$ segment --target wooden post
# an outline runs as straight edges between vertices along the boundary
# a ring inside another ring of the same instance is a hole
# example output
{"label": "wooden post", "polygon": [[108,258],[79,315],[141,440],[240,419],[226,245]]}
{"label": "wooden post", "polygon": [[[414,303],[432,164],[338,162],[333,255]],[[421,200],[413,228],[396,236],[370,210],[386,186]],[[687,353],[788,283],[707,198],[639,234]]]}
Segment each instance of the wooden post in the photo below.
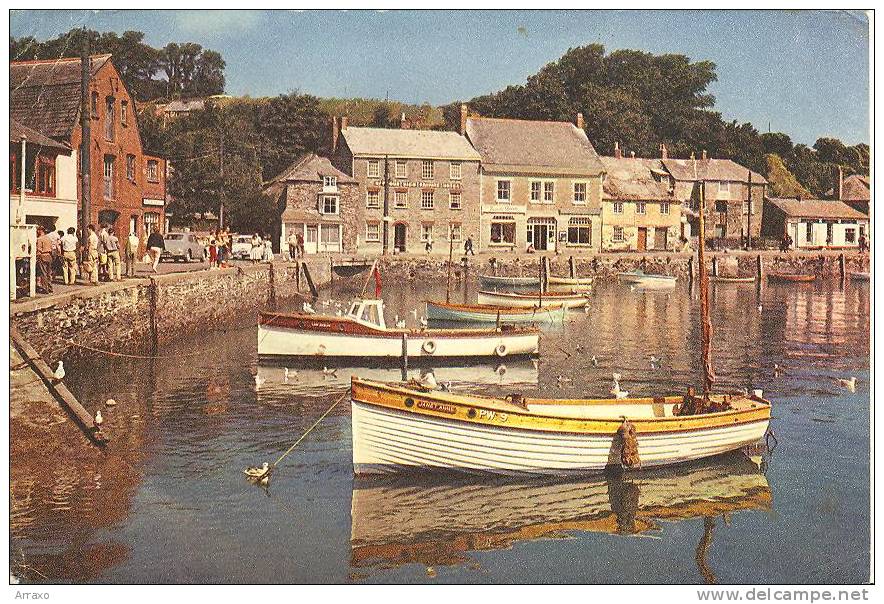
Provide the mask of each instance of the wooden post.
{"label": "wooden post", "polygon": [[757,279],[760,284],[763,277],[763,265],[762,256],[759,254],[756,259],[756,267]]}
{"label": "wooden post", "polygon": [[705,262],[705,181],[702,181],[700,191],[699,232],[698,259],[702,336],[703,369],[704,377],[704,394],[708,395],[715,381],[715,377],[712,364],[711,351],[712,329],[711,320],[709,315],[708,278]]}
{"label": "wooden post", "polygon": [[156,356],[158,351],[158,320],[157,316],[158,308],[158,285],[156,280],[151,276],[148,295],[149,305],[150,331],[150,352],[151,356]]}
{"label": "wooden post", "polygon": [[719,260],[717,256],[713,256],[715,257],[712,257],[712,275],[715,277],[719,276],[719,271],[718,260]]}
{"label": "wooden post", "polygon": [[575,262],[573,256],[569,256],[569,275],[572,279],[576,277],[576,271]]}
{"label": "wooden post", "polygon": [[543,263],[541,258],[539,265],[539,273],[538,296],[538,308],[542,308],[543,284]]}
{"label": "wooden post", "polygon": [[846,260],[845,255],[842,251],[839,256],[839,264],[840,278],[843,285],[846,278],[847,271],[846,270]]}
{"label": "wooden post", "polygon": [[451,277],[452,266],[453,250],[453,239],[449,231],[449,242],[450,244],[449,249],[448,268],[447,273],[446,296],[446,303],[450,303]]}
{"label": "wooden post", "polygon": [[270,310],[276,310],[276,298],[275,275],[275,271],[273,263],[269,261],[268,266],[268,281],[269,285],[268,300],[268,305]]}
{"label": "wooden post", "polygon": [[302,266],[304,273],[305,279],[311,292],[312,296],[314,299],[318,298],[318,293],[308,269],[306,262],[302,262]]}
{"label": "wooden post", "polygon": [[401,363],[403,374],[407,376],[408,366],[408,335],[405,330],[402,334],[402,352]]}
{"label": "wooden post", "polygon": [[695,278],[695,259],[693,255],[688,259],[688,271],[689,289],[691,289]]}

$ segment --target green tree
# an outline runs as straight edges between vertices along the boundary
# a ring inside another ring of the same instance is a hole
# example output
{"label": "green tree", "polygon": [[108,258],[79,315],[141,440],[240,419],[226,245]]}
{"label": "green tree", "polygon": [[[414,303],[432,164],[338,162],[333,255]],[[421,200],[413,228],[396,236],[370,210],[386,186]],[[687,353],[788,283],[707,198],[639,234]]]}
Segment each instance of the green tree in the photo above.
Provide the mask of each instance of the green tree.
{"label": "green tree", "polygon": [[312,152],[319,153],[327,152],[330,144],[330,116],[322,110],[316,97],[294,93],[277,96],[261,106],[257,116],[257,130],[259,141],[258,157],[262,168],[263,179],[267,181],[277,175],[304,153]]}

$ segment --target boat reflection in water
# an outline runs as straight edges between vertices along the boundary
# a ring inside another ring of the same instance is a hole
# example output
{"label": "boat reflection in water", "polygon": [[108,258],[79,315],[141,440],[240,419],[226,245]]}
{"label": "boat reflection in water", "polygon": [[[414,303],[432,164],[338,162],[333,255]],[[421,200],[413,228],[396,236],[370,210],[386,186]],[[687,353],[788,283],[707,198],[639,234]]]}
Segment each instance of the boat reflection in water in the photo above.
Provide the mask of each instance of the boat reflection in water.
{"label": "boat reflection in water", "polygon": [[[404,377],[402,369],[394,367],[364,366],[359,367],[334,365],[320,366],[313,364],[292,364],[287,368],[281,365],[261,363],[257,368],[258,380],[261,384],[261,391],[297,393],[309,395],[326,396],[329,390],[349,389],[352,375],[385,382],[407,381],[411,379],[419,379],[430,367],[410,368]],[[491,386],[512,385],[537,386],[539,378],[537,359],[513,359],[495,363],[477,363],[466,365],[443,364],[431,368],[436,379],[439,384],[450,382],[453,391],[462,386],[487,385]]]}
{"label": "boat reflection in water", "polygon": [[696,563],[707,583],[716,580],[705,559],[716,516],[744,510],[771,510],[771,492],[761,465],[741,451],[670,469],[556,481],[477,477],[464,478],[409,475],[355,479],[352,496],[351,563],[354,567],[396,567],[411,563],[428,565],[454,565],[466,562],[469,551],[509,549],[514,543],[582,531],[634,535],[660,528],[657,521],[678,521],[704,517],[705,532],[697,548]]}

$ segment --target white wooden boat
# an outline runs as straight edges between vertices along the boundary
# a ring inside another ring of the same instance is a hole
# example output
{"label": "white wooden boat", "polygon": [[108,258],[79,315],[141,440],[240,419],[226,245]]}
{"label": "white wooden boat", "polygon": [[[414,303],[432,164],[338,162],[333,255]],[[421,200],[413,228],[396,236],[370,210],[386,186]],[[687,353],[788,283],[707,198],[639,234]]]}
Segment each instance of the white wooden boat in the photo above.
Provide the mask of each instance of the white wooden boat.
{"label": "white wooden boat", "polygon": [[592,285],[594,278],[592,277],[563,277],[549,276],[548,281],[549,285],[561,285],[584,286]]}
{"label": "white wooden boat", "polygon": [[478,304],[487,305],[531,308],[539,306],[543,308],[562,305],[566,308],[581,308],[588,305],[590,299],[588,292],[568,293],[546,292],[542,294],[535,292],[518,293],[514,292],[497,292],[481,290],[478,293]]}
{"label": "white wooden boat", "polygon": [[479,281],[481,286],[486,287],[490,286],[499,287],[522,287],[539,286],[540,282],[539,277],[533,276],[509,276],[487,275],[479,275]]}
{"label": "white wooden boat", "polygon": [[405,351],[410,359],[468,358],[473,357],[504,357],[536,354],[539,349],[539,330],[532,327],[516,327],[505,325],[498,329],[411,329],[387,328],[383,317],[383,302],[379,300],[355,300],[345,316],[333,316],[303,313],[260,313],[258,329],[258,354],[260,358],[285,357],[377,359],[400,359]]}
{"label": "white wooden boat", "polygon": [[678,277],[658,274],[647,274],[640,270],[628,272],[621,272],[617,274],[620,281],[628,284],[645,285],[655,285],[659,284],[674,285]]}
{"label": "white wooden boat", "polygon": [[754,276],[740,277],[715,276],[710,276],[709,279],[711,282],[723,284],[755,283],[756,279]]}
{"label": "white wooden boat", "polygon": [[353,483],[351,511],[351,563],[358,567],[419,563],[428,566],[463,563],[467,552],[506,549],[517,543],[575,531],[627,536],[658,530],[662,521],[676,522],[751,510],[768,510],[772,508],[771,488],[759,467],[740,452],[675,469],[622,476],[596,476],[557,480],[530,480],[507,477],[443,477],[416,475],[358,478]]}
{"label": "white wooden boat", "polygon": [[770,403],[754,395],[715,395],[703,414],[678,415],[703,403],[704,399],[692,395],[631,399],[560,400],[511,396],[504,398],[459,394],[364,380],[354,377],[351,381],[353,457],[355,474],[385,473],[424,468],[507,474],[568,474],[597,472],[620,466],[624,443],[618,432],[626,419],[634,426],[641,467],[646,468],[705,458],[734,450],[758,441],[766,432],[770,418]]}
{"label": "white wooden boat", "polygon": [[431,320],[462,322],[513,323],[531,323],[560,322],[564,320],[565,312],[564,304],[528,307],[484,305],[465,305],[431,301],[426,301],[426,317]]}

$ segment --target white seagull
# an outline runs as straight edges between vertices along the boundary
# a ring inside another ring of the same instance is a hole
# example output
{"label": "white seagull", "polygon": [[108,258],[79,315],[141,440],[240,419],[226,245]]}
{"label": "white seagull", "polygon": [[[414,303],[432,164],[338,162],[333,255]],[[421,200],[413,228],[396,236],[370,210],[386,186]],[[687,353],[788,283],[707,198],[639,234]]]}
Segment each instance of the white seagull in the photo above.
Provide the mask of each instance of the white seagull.
{"label": "white seagull", "polygon": [[105,402],[106,406],[110,407],[118,405],[114,398],[110,398]]}
{"label": "white seagull", "polygon": [[101,426],[103,422],[103,418],[100,409],[96,411],[94,418],[94,424],[96,428],[100,429]]}
{"label": "white seagull", "polygon": [[304,302],[302,305],[303,312],[310,314],[315,314],[315,311],[313,307],[308,302]]}
{"label": "white seagull", "polygon": [[65,370],[62,361],[59,361],[57,366],[53,374],[56,379],[60,380],[64,379],[65,375]]}
{"label": "white seagull", "polygon": [[840,386],[845,388],[851,392],[856,392],[856,377],[851,377],[849,378],[836,378],[835,383]]}
{"label": "white seagull", "polygon": [[245,469],[244,472],[249,478],[260,479],[264,477],[269,471],[269,464],[266,462],[264,462],[261,467],[253,466]]}
{"label": "white seagull", "polygon": [[323,374],[327,376],[337,376],[337,368],[329,368],[324,366],[323,369]]}
{"label": "white seagull", "polygon": [[432,389],[438,389],[438,384],[433,371],[431,370],[424,374],[424,375],[421,379],[421,384],[426,387]]}

